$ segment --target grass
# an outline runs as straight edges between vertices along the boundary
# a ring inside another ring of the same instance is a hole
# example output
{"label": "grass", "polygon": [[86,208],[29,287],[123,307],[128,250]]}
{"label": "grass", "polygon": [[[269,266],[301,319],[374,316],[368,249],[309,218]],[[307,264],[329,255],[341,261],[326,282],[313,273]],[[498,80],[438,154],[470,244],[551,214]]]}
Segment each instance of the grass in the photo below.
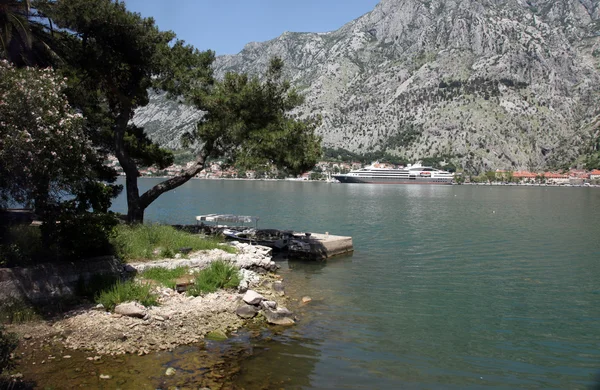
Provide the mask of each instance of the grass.
{"label": "grass", "polygon": [[216,238],[206,238],[177,230],[170,226],[162,225],[145,225],[131,226],[121,225],[116,228],[116,236],[111,240],[117,255],[126,261],[133,260],[164,258],[169,258],[178,253],[180,248],[190,248],[194,251],[201,250],[221,249],[231,253],[235,252],[235,248],[219,245],[222,241]]}
{"label": "grass", "polygon": [[132,280],[129,280],[124,282],[118,281],[111,287],[99,293],[96,297],[96,302],[101,304],[108,310],[113,311],[118,304],[131,301],[136,301],[145,306],[154,306],[158,305],[157,297],[152,291],[152,286],[148,284],[139,284]]}
{"label": "grass", "polygon": [[152,280],[159,283],[164,286],[175,289],[176,285],[176,280],[189,272],[189,267],[178,267],[173,269],[169,269],[162,267],[157,267],[155,268],[151,268],[144,271],[140,275],[142,278]]}
{"label": "grass", "polygon": [[234,288],[238,286],[241,280],[239,270],[233,266],[221,260],[210,263],[209,267],[199,272],[196,277],[194,285],[189,288],[187,292],[192,296],[196,296],[213,292],[223,288]]}
{"label": "grass", "polygon": [[42,318],[37,309],[31,305],[21,300],[14,298],[15,299],[4,300],[0,306],[0,323],[11,324],[17,324],[34,321],[38,320]]}

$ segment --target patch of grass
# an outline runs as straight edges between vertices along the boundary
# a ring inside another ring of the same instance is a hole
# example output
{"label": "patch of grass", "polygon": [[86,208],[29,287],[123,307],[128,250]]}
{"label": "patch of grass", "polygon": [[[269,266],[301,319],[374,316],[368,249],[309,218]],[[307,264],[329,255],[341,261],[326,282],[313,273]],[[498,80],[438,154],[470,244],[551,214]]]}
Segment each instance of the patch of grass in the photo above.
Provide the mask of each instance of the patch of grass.
{"label": "patch of grass", "polygon": [[162,267],[157,267],[153,268],[150,268],[142,272],[140,276],[145,279],[153,280],[159,283],[164,286],[171,288],[175,288],[177,279],[188,273],[189,269],[188,267],[178,267],[173,269],[169,269]]}
{"label": "patch of grass", "polygon": [[34,321],[41,319],[41,317],[37,309],[31,305],[21,300],[14,298],[15,299],[4,300],[0,306],[0,323],[12,324],[16,324]]}
{"label": "patch of grass", "polygon": [[0,325],[0,374],[4,371],[13,368],[15,365],[15,360],[10,358],[13,351],[17,348],[18,344],[18,340],[15,334],[9,333],[5,333],[4,328]]}
{"label": "patch of grass", "polygon": [[122,225],[115,228],[116,236],[111,240],[117,254],[125,261],[143,259],[169,258],[174,256],[182,248],[191,248],[192,251],[201,250],[221,249],[231,253],[235,253],[235,248],[219,245],[223,241],[217,238],[207,238],[177,230],[170,226],[162,225],[144,225],[130,226]]}
{"label": "patch of grass", "polygon": [[129,280],[124,282],[118,281],[110,288],[103,291],[98,294],[95,299],[97,303],[101,303],[106,308],[112,312],[117,304],[132,301],[136,301],[145,306],[154,306],[158,305],[157,297],[152,291],[152,286],[145,284],[139,284],[132,280]]}
{"label": "patch of grass", "polygon": [[213,292],[223,288],[234,288],[238,286],[241,280],[239,272],[237,268],[222,260],[217,260],[219,261],[212,262],[208,268],[202,270],[197,274],[194,285],[189,288],[187,292],[192,296],[196,296]]}

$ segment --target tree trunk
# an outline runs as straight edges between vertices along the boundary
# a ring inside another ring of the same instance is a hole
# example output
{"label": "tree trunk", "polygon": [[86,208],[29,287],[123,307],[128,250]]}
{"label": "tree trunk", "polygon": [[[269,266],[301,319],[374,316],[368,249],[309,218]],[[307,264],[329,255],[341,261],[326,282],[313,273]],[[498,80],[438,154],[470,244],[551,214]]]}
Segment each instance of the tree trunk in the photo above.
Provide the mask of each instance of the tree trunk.
{"label": "tree trunk", "polygon": [[162,194],[182,185],[191,179],[203,169],[205,165],[206,159],[210,153],[208,148],[205,146],[200,152],[192,166],[179,175],[171,178],[156,185],[144,193],[140,198],[140,204],[143,209],[147,207]]}
{"label": "tree trunk", "polygon": [[195,163],[181,174],[158,184],[153,187],[140,196],[137,182],[139,173],[134,161],[129,155],[124,144],[124,138],[131,115],[131,111],[130,106],[124,106],[116,122],[115,131],[115,153],[118,160],[126,175],[126,189],[128,210],[127,221],[130,224],[144,223],[144,212],[147,207],[162,194],[175,188],[180,186],[188,181],[204,168],[206,159],[210,153],[210,145],[206,144],[202,149],[197,157]]}
{"label": "tree trunk", "polygon": [[128,211],[127,222],[131,224],[139,223],[143,223],[144,213],[145,207],[141,206],[137,180],[139,173],[134,160],[129,155],[125,147],[124,138],[132,112],[131,105],[124,104],[116,121],[114,132],[115,150],[115,154],[126,175],[126,188]]}

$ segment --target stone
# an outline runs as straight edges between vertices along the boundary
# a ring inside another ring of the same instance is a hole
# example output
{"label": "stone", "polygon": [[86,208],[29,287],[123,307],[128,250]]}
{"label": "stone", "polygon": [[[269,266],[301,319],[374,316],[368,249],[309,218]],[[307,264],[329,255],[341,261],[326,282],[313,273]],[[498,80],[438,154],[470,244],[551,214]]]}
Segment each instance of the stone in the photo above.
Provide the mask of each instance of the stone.
{"label": "stone", "polygon": [[269,324],[280,325],[287,326],[295,324],[295,320],[290,317],[294,314],[286,308],[281,307],[275,310],[265,309],[263,312],[265,316],[266,320]]}
{"label": "stone", "polygon": [[223,332],[219,330],[215,330],[210,332],[205,335],[205,339],[216,341],[223,341],[228,339],[227,335]]}
{"label": "stone", "polygon": [[107,379],[111,379],[111,376],[110,375],[100,374],[100,379],[107,380]]}
{"label": "stone", "polygon": [[142,305],[136,302],[125,302],[127,303],[120,304],[115,307],[115,313],[120,314],[126,316],[137,318],[144,318],[147,314],[146,308]]}
{"label": "stone", "polygon": [[248,290],[245,294],[243,298],[243,301],[251,305],[256,305],[261,304],[259,303],[265,299],[265,298],[254,290]]}
{"label": "stone", "polygon": [[168,368],[167,369],[165,373],[166,376],[171,376],[175,375],[176,371],[177,370],[171,367],[170,367]]}
{"label": "stone", "polygon": [[273,301],[269,301],[265,300],[266,301],[262,301],[261,304],[260,304],[263,309],[267,309],[276,310],[277,308],[277,302]]}
{"label": "stone", "polygon": [[95,306],[94,306],[93,310],[101,311],[105,311],[106,310],[103,304],[100,303]]}
{"label": "stone", "polygon": [[235,312],[237,316],[243,319],[250,319],[256,316],[258,312],[258,310],[255,306],[246,304],[243,304],[237,308]]}
{"label": "stone", "polygon": [[23,339],[28,340],[30,340],[32,337],[33,336],[29,334],[25,334],[23,337]]}
{"label": "stone", "polygon": [[281,295],[285,295],[284,286],[283,282],[279,281],[272,283],[272,289]]}
{"label": "stone", "polygon": [[303,303],[308,303],[312,301],[312,298],[308,296],[304,296],[304,298],[303,296],[301,300],[302,302]]}

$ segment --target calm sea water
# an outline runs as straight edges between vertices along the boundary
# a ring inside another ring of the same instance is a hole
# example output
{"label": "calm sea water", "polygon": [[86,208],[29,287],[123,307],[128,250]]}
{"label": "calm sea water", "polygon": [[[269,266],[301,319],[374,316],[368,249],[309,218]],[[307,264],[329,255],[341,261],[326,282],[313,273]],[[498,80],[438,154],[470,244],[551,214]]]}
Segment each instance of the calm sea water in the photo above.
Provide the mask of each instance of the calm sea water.
{"label": "calm sea water", "polygon": [[[298,308],[299,325],[274,336],[274,340],[258,346],[244,362],[235,384],[246,387],[265,386],[265,377],[273,387],[300,388],[557,388],[587,388],[598,383],[600,371],[600,190],[592,188],[364,185],[255,181],[214,181],[194,180],[158,199],[146,212],[147,221],[193,224],[195,214],[216,213],[259,215],[259,227],[292,229],[353,236],[355,251],[353,255],[331,259],[326,262],[281,262],[291,296],[311,295],[313,302]],[[125,211],[123,196],[115,202],[114,210]],[[141,179],[143,189],[156,182],[152,179]]]}

